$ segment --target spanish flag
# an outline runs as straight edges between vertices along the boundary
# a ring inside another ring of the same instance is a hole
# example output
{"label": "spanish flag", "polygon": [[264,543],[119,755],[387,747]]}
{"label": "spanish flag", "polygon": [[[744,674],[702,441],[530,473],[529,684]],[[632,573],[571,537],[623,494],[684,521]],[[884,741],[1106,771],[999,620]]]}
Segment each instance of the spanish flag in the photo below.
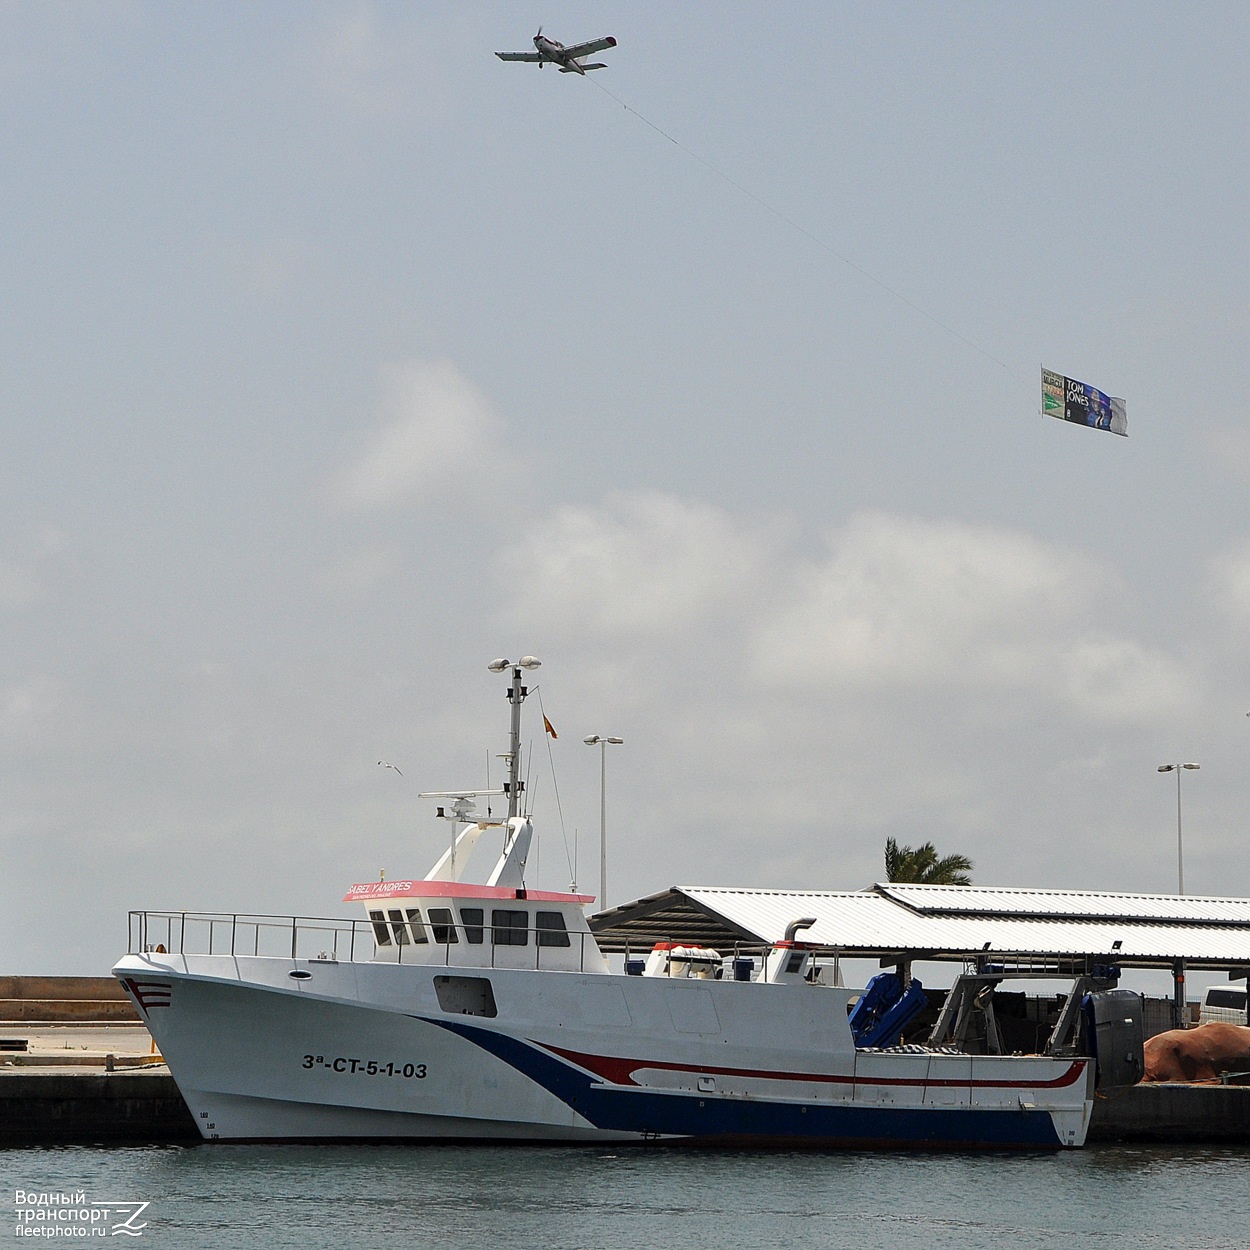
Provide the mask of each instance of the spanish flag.
{"label": "spanish flag", "polygon": [[553,740],[558,739],[558,735],[548,718],[543,714],[543,721],[545,730]]}

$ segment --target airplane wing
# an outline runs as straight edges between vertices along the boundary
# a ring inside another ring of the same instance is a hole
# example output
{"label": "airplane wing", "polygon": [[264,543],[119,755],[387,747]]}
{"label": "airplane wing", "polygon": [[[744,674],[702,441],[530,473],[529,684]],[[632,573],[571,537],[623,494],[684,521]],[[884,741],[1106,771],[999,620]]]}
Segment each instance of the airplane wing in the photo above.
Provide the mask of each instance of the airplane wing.
{"label": "airplane wing", "polygon": [[610,36],[567,47],[564,51],[568,57],[578,59],[585,56],[617,46],[617,40]]}
{"label": "airplane wing", "polygon": [[536,51],[528,52],[496,52],[496,56],[502,60],[507,61],[536,62],[543,60],[542,56]]}

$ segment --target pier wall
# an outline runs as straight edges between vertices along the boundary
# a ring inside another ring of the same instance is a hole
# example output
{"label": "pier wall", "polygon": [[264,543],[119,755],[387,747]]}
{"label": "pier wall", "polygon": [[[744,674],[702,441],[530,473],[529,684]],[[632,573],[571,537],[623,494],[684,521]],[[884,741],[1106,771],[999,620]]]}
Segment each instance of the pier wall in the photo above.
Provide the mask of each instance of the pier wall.
{"label": "pier wall", "polygon": [[1091,1143],[1117,1141],[1207,1144],[1230,1143],[1250,1143],[1250,1086],[1170,1084],[1148,1084],[1101,1091],[1096,1096],[1088,1139]]}
{"label": "pier wall", "polygon": [[57,1074],[12,1072],[0,1076],[0,1145],[53,1145],[111,1143],[189,1143],[201,1140],[194,1121],[174,1082],[168,1072],[94,1073]]}
{"label": "pier wall", "polygon": [[114,977],[50,976],[26,976],[0,975],[0,1022],[36,1022],[59,1023],[100,1022],[138,1022],[140,1016]]}

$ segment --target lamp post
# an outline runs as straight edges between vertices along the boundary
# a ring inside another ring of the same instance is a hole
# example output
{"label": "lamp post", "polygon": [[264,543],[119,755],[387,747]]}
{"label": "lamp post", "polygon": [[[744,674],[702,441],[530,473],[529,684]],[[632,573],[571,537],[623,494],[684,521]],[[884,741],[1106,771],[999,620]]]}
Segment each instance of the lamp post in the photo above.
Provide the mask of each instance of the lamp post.
{"label": "lamp post", "polygon": [[1175,772],[1177,787],[1177,831],[1178,893],[1184,895],[1183,862],[1182,820],[1181,783],[1182,770],[1198,770],[1201,766],[1196,763],[1184,763],[1180,764],[1167,764],[1158,766],[1157,771],[1161,773]]}
{"label": "lamp post", "polygon": [[599,745],[601,756],[601,816],[599,901],[601,910],[606,908],[606,866],[607,862],[606,849],[606,746],[610,744],[617,745],[623,743],[623,737],[592,735],[584,738],[584,743],[589,746]]}

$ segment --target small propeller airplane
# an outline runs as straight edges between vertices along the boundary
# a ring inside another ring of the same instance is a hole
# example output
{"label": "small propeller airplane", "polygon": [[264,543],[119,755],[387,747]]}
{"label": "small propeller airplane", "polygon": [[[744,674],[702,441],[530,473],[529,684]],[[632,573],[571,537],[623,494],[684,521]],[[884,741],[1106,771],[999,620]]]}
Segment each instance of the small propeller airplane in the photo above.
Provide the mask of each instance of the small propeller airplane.
{"label": "small propeller airplane", "polygon": [[605,63],[584,63],[584,57],[616,46],[616,39],[610,36],[566,47],[560,43],[544,36],[540,27],[533,39],[535,52],[497,52],[496,56],[505,61],[537,62],[541,68],[548,62],[556,64],[561,73],[577,73],[583,75],[589,70],[605,68]]}

